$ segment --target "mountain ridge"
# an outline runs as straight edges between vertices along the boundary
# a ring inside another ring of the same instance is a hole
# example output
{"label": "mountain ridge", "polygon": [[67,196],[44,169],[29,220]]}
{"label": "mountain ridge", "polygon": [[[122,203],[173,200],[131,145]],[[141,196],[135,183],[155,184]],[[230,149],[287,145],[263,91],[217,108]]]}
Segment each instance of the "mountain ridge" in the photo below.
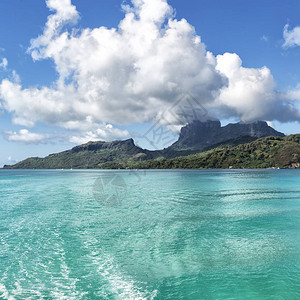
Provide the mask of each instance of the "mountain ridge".
{"label": "mountain ridge", "polygon": [[[81,145],[76,146],[69,150],[58,153],[51,154],[43,158],[28,158],[14,165],[5,165],[4,169],[84,169],[97,168],[101,169],[132,168],[137,168],[141,166],[147,166],[147,162],[155,161],[172,160],[183,157],[227,149],[231,149],[240,145],[251,143],[262,137],[271,135],[274,138],[283,138],[284,134],[277,131],[262,121],[249,124],[229,124],[223,127],[219,121],[209,121],[205,122],[195,121],[182,128],[178,141],[169,147],[162,150],[147,150],[136,146],[132,138],[126,140],[107,142],[101,141],[91,142]],[[297,142],[293,147],[298,148]],[[280,143],[286,143],[283,139]],[[297,149],[294,155],[298,155]]]}
{"label": "mountain ridge", "polygon": [[264,121],[258,121],[251,123],[231,123],[227,125],[222,127],[220,121],[215,121],[209,120],[205,122],[198,121],[194,121],[181,128],[180,135],[178,141],[169,147],[174,150],[179,149],[201,150],[212,145],[224,142],[227,140],[234,139],[243,136],[249,136],[257,138],[260,138],[268,136],[286,136],[282,133],[277,131],[271,127]]}

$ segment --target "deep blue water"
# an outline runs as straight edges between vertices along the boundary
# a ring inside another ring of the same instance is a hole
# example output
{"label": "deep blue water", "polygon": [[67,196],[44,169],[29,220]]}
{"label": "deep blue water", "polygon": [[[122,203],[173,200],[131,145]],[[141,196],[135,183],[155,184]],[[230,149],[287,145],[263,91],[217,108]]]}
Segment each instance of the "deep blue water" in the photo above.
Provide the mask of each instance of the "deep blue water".
{"label": "deep blue water", "polygon": [[48,171],[0,170],[0,299],[300,299],[300,170],[216,170],[194,171],[115,171],[74,170]]}

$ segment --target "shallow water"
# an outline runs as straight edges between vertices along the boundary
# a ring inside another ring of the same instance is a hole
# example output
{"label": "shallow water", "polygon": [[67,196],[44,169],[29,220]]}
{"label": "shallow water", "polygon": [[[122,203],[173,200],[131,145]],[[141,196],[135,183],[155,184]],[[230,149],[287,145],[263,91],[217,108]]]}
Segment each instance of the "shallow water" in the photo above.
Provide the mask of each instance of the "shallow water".
{"label": "shallow water", "polygon": [[211,299],[300,299],[300,170],[237,170],[173,171],[128,171],[62,170],[56,171],[0,170],[0,299]]}

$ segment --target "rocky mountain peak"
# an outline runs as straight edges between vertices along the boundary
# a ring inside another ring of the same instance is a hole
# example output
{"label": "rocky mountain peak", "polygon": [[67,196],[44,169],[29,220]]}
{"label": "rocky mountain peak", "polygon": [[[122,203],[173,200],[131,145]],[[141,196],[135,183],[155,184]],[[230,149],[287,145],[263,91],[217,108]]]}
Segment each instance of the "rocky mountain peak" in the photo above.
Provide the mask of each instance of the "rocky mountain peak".
{"label": "rocky mountain peak", "polygon": [[221,125],[220,121],[214,121],[211,120],[203,122],[199,121],[194,121],[188,124],[181,129],[180,136],[177,142],[174,143],[170,148],[174,150],[185,149],[195,149],[200,150],[213,145],[224,142],[231,139],[235,139],[244,136],[249,136],[258,138],[270,136],[284,136],[284,134],[275,130],[271,127],[264,121],[258,121],[251,123],[239,123],[229,124],[223,127]]}

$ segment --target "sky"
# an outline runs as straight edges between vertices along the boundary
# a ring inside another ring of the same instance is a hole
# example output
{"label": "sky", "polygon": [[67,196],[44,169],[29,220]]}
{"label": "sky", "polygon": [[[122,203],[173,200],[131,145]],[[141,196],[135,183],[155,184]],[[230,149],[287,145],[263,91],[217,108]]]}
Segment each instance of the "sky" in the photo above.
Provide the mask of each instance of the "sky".
{"label": "sky", "polygon": [[1,0],[0,6],[0,165],[14,163],[28,157],[41,157],[70,148],[87,141],[125,139],[132,137],[139,146],[151,149],[163,148],[175,141],[181,126],[194,119],[220,119],[223,125],[232,122],[250,122],[265,120],[276,129],[287,134],[300,133],[300,2],[296,0],[225,0],[198,1],[186,0],[134,0],[130,1],[114,0]]}

